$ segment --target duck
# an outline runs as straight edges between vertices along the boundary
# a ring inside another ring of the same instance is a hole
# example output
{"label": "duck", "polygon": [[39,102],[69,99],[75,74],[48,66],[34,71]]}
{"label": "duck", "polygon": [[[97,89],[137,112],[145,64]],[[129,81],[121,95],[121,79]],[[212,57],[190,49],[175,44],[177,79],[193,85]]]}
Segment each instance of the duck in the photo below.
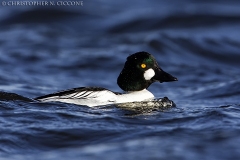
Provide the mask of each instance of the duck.
{"label": "duck", "polygon": [[115,92],[105,88],[101,87],[82,87],[74,88],[53,93],[41,96],[34,98],[34,100],[41,102],[60,102],[91,107],[102,106],[112,104],[118,104],[132,102],[137,102],[146,101],[154,99],[154,95],[147,89],[152,83],[157,82],[161,82],[159,83],[166,82],[177,81],[178,79],[170,74],[161,69],[156,60],[150,53],[143,51],[132,54],[127,57],[125,64],[117,79],[117,83],[120,88],[124,91],[123,93]]}

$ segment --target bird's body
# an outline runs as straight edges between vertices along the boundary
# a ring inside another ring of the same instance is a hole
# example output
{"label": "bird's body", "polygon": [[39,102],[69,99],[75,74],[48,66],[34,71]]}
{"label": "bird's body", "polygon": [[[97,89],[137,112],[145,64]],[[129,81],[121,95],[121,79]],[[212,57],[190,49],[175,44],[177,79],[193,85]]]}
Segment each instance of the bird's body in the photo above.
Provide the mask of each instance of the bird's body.
{"label": "bird's body", "polygon": [[80,105],[86,105],[90,107],[111,104],[115,104],[131,102],[137,102],[149,100],[154,98],[154,95],[149,91],[147,89],[152,83],[157,81],[162,82],[176,81],[178,79],[163,71],[158,65],[154,57],[150,54],[146,52],[138,52],[128,57],[123,69],[120,74],[117,81],[119,87],[125,91],[125,93],[117,93],[104,88],[98,87],[81,87],[42,96],[35,98],[37,100],[42,102],[46,102],[55,101]]}

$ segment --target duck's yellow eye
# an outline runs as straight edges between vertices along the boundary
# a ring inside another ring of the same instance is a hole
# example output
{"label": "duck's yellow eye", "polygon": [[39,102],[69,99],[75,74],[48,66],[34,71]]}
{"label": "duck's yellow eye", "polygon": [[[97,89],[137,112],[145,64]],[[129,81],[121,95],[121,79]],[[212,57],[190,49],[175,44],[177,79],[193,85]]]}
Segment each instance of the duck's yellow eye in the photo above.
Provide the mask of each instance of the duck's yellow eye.
{"label": "duck's yellow eye", "polygon": [[142,63],[141,66],[141,68],[146,68],[146,64]]}

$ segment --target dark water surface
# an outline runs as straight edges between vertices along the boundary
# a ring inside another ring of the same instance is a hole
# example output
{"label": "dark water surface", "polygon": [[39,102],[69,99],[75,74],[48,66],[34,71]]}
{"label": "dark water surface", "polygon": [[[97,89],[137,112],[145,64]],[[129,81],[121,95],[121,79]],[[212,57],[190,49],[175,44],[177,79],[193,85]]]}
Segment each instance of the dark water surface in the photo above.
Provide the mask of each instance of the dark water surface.
{"label": "dark water surface", "polygon": [[[240,69],[240,1],[234,0],[225,1],[221,0],[201,1],[195,0],[177,0],[163,1],[159,0],[143,1],[124,1],[104,2],[99,0],[94,2],[83,1],[83,6],[1,6],[0,15],[0,86],[1,90],[0,103],[0,159],[36,160],[94,159],[180,159],[196,160],[209,159],[213,160],[226,159],[240,159]],[[128,55],[142,50],[147,51],[155,56],[160,66],[166,71],[177,77],[179,81],[170,83],[155,83],[148,88],[157,98],[167,97],[176,103],[176,107],[165,111],[157,111],[141,114],[131,114],[114,106],[92,108],[62,103],[39,103],[17,98],[13,100],[1,92],[14,93],[26,97],[31,98],[61,90],[83,86],[97,86],[120,92],[120,88],[116,85],[116,80]]]}

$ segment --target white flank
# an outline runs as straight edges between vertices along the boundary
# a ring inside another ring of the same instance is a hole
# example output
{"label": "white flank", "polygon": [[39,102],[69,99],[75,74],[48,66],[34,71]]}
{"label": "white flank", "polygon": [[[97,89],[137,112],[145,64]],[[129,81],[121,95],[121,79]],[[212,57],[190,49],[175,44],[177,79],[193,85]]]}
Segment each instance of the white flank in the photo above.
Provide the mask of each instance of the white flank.
{"label": "white flank", "polygon": [[66,95],[58,96],[52,96],[43,99],[39,99],[39,101],[44,102],[52,102],[54,101],[59,102],[70,103],[80,105],[86,105],[90,107],[99,106],[103,105],[112,104],[116,102],[117,95],[112,92],[107,90],[102,90],[104,91],[86,91],[78,92]]}
{"label": "white flank", "polygon": [[134,102],[138,102],[146,100],[149,100],[154,98],[154,96],[152,93],[145,89],[144,89],[140,91],[127,92],[129,93],[117,95],[116,94],[112,92],[107,90],[99,91],[93,91],[95,92],[89,91],[85,92],[73,93],[68,95],[58,96],[52,96],[43,99],[39,99],[39,101],[44,102],[51,102],[55,101],[59,102],[70,103],[80,105],[86,105],[90,107],[112,104],[121,103]]}

